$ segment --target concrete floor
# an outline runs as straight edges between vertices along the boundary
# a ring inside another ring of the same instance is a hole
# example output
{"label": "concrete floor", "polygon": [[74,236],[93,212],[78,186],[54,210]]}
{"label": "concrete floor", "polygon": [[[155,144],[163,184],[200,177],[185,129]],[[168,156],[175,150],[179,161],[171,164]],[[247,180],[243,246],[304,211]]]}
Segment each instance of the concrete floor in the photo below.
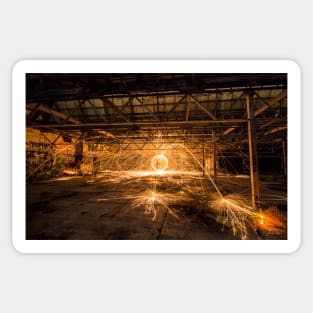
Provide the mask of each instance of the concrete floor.
{"label": "concrete floor", "polygon": [[[188,201],[180,196],[184,185],[196,188],[208,182],[200,175],[170,174],[163,177],[152,175],[139,175],[135,173],[123,172],[118,173],[109,172],[99,174],[95,177],[67,177],[46,181],[27,184],[27,239],[50,240],[92,240],[119,240],[130,239],[134,240],[143,239],[151,240],[174,239],[225,240],[241,239],[238,235],[234,236],[230,228],[224,227],[208,215],[205,215]],[[286,211],[286,192],[284,185],[276,181],[271,180],[262,184],[261,192],[263,192],[264,203],[271,204],[276,203],[281,209]],[[249,195],[249,179],[243,176],[231,177],[224,176],[219,178],[219,186],[223,192],[236,192]],[[145,194],[152,187],[163,197],[154,208],[156,213],[155,220],[153,212],[147,212],[145,198],[140,196]],[[248,239],[260,239],[256,233],[250,230]],[[140,200],[134,207],[134,199]],[[273,187],[277,183],[277,191]]]}

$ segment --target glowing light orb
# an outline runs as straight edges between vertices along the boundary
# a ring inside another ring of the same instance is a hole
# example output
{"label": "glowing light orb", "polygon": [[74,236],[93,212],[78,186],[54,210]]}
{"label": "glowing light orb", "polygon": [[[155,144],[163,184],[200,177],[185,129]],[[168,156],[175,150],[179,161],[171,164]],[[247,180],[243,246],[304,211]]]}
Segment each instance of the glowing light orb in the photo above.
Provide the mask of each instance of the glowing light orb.
{"label": "glowing light orb", "polygon": [[156,172],[161,173],[163,172],[167,169],[168,165],[168,160],[166,156],[161,154],[154,156],[151,161],[151,165],[154,171],[158,171]]}

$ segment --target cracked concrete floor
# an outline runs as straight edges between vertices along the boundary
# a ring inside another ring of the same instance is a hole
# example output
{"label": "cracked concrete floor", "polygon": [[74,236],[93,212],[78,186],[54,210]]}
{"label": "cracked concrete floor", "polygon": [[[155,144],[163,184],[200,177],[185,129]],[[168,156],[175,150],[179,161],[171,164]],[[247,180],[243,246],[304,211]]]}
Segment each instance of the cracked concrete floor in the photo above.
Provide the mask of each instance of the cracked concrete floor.
{"label": "cracked concrete floor", "polygon": [[[171,174],[164,177],[158,177],[154,175],[134,175],[127,172],[115,173],[109,172],[100,174],[95,177],[68,177],[28,184],[27,188],[26,223],[26,238],[37,240],[160,240],[182,239],[187,240],[225,240],[241,239],[237,236],[233,236],[231,229],[226,228],[208,216],[204,216],[196,208],[179,196],[182,184],[190,186],[198,186],[206,182],[200,174],[190,176],[182,174]],[[153,220],[153,212],[147,212],[144,202],[135,207],[132,200],[149,190],[153,184],[158,194],[162,194],[164,199],[170,199],[168,206],[156,205],[157,214]],[[234,188],[227,185],[228,180],[224,178],[223,183],[224,188]],[[257,239],[255,234],[251,233],[248,239]]]}

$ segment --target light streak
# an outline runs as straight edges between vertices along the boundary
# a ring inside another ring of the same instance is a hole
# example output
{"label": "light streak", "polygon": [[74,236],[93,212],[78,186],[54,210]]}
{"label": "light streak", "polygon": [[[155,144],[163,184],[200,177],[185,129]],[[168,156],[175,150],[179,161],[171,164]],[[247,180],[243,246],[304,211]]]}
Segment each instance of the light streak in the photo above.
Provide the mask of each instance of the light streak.
{"label": "light streak", "polygon": [[221,198],[211,202],[209,205],[217,214],[216,220],[222,223],[222,224],[231,228],[234,236],[238,235],[243,239],[247,239],[249,229],[256,229],[254,223],[257,212],[247,203],[247,199],[239,195],[233,194]]}
{"label": "light streak", "polygon": [[219,195],[222,199],[223,198],[223,194],[222,193],[218,187],[215,183],[211,176],[206,170],[201,163],[190,150],[189,148],[184,145],[180,144],[176,144],[184,148],[194,160],[197,164],[202,170],[209,179],[211,183],[214,187],[216,191]]}

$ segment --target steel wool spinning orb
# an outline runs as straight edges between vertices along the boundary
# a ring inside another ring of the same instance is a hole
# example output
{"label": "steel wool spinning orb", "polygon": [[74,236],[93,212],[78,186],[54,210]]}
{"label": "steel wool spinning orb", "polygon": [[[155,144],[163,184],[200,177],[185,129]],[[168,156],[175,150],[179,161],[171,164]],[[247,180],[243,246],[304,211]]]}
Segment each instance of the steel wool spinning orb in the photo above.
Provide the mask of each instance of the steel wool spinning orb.
{"label": "steel wool spinning orb", "polygon": [[166,170],[168,166],[168,160],[166,156],[161,154],[158,154],[153,157],[151,161],[151,165],[153,170],[158,172],[162,172]]}

